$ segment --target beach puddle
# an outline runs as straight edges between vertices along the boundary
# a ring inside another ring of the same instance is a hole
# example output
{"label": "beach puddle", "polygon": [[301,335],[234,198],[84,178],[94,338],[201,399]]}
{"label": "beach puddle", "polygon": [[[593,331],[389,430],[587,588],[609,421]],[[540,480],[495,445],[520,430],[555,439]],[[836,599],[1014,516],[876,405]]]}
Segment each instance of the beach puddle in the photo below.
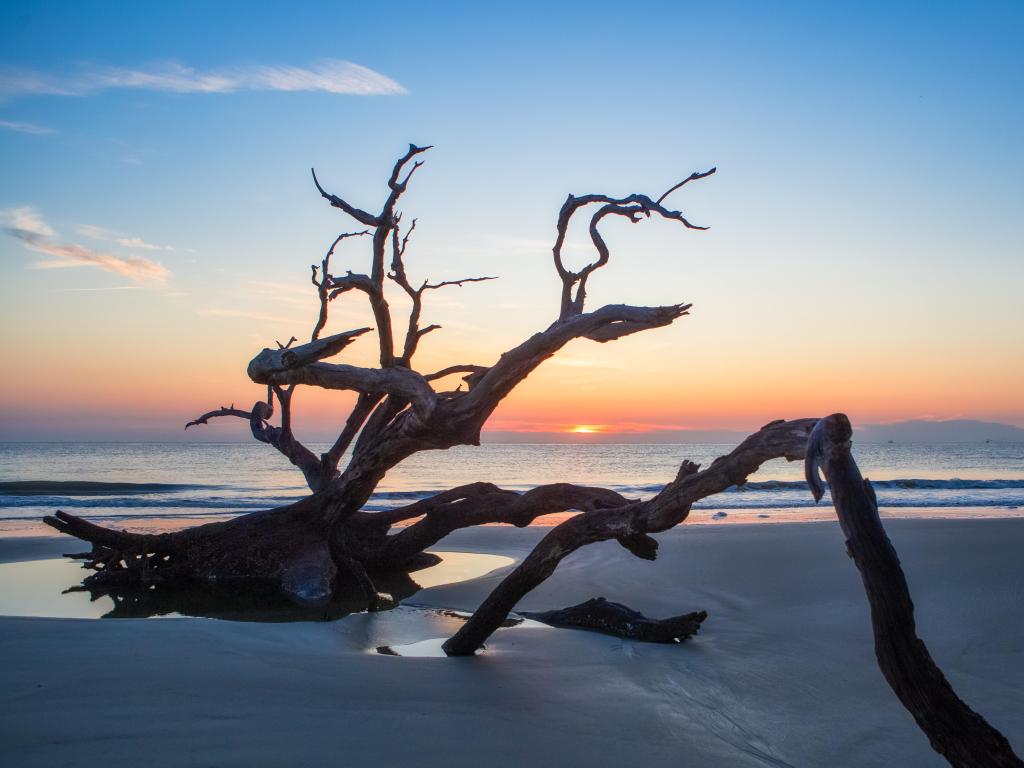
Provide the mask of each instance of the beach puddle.
{"label": "beach puddle", "polygon": [[376,650],[377,654],[392,656],[424,658],[448,658],[442,647],[447,638],[433,638],[407,644],[379,646]]}
{"label": "beach puddle", "polygon": [[[139,588],[114,592],[87,589],[81,586],[82,579],[92,573],[66,557],[0,564],[0,615],[11,616],[91,619],[116,618],[203,617],[240,621],[286,622],[291,621],[330,621],[364,610],[361,594],[339,594],[325,606],[312,607],[295,605],[284,598],[275,589],[250,586],[243,588],[214,585],[198,585],[187,588]],[[433,552],[442,559],[434,566],[408,574],[397,574],[379,578],[376,582],[378,589],[388,592],[397,600],[406,599],[422,589],[467,581],[515,564],[512,558],[496,555],[460,552]]]}
{"label": "beach puddle", "polygon": [[[418,612],[420,616],[416,625],[404,628],[407,635],[411,630],[424,634],[431,633],[439,628],[446,633],[444,637],[435,637],[407,642],[376,646],[368,650],[379,655],[420,658],[447,658],[442,646],[447,639],[458,630],[462,623],[471,617],[472,613],[447,609],[425,608],[411,608],[408,610]],[[513,615],[500,624],[500,628],[504,629],[521,626],[547,628],[547,626],[538,622]],[[486,649],[481,649],[476,655],[484,653]]]}

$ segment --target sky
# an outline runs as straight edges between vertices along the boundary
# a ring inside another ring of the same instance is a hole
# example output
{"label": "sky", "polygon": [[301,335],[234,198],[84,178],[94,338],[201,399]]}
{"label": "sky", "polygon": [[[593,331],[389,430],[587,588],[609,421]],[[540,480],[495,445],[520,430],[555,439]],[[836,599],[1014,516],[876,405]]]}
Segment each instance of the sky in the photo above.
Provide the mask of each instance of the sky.
{"label": "sky", "polygon": [[[245,440],[246,424],[230,419],[184,434],[183,423],[220,404],[247,407],[265,394],[244,375],[248,360],[275,340],[309,336],[318,310],[308,268],[351,222],[322,200],[310,181],[310,166],[329,190],[370,211],[382,204],[391,167],[410,142],[433,145],[400,208],[419,223],[405,259],[413,279],[497,275],[499,280],[433,292],[423,318],[444,327],[424,339],[417,361],[424,372],[455,363],[485,363],[556,319],[559,284],[550,258],[557,212],[568,193],[660,194],[689,173],[718,167],[716,175],[683,188],[668,201],[708,231],[694,232],[665,221],[609,222],[603,229],[612,261],[591,279],[588,305],[693,303],[690,317],[607,345],[575,341],[537,371],[498,408],[487,427],[497,433],[664,434],[689,430],[753,429],[770,420],[845,411],[857,423],[964,418],[1024,425],[1024,217],[1024,53],[1024,7],[1019,3],[644,3],[487,4],[57,3],[7,1],[0,7],[0,357],[0,440]],[[348,394],[300,389],[295,398],[297,433],[316,441],[336,434],[352,401]],[[329,332],[373,324],[357,296],[334,301]],[[350,241],[335,258],[336,269],[367,270],[368,244]],[[580,265],[591,257],[584,228],[573,228],[566,253]],[[343,361],[371,365],[375,344],[365,339],[345,351]]]}

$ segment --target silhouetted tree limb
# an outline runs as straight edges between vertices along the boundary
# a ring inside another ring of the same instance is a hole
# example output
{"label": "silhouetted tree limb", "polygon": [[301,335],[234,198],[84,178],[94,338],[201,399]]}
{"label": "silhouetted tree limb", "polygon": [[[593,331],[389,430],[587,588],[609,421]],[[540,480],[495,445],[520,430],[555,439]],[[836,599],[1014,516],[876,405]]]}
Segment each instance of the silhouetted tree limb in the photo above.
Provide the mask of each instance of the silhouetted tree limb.
{"label": "silhouetted tree limb", "polygon": [[[707,228],[694,225],[678,211],[670,211],[662,206],[663,201],[672,193],[691,181],[705,178],[715,173],[716,168],[702,173],[694,173],[668,190],[655,201],[643,194],[635,194],[620,198],[613,198],[606,195],[595,194],[580,196],[569,195],[559,214],[556,226],[557,235],[553,250],[554,263],[563,285],[559,319],[582,313],[586,295],[586,284],[591,273],[608,263],[610,254],[606,244],[598,230],[598,225],[603,218],[609,215],[623,216],[633,223],[637,223],[643,218],[649,218],[653,212],[663,218],[677,221],[687,228],[701,230]],[[584,207],[601,202],[603,206],[592,216],[589,227],[590,238],[598,254],[598,259],[577,271],[572,271],[565,266],[562,256],[562,252],[570,223],[575,213]],[[573,288],[577,291],[574,297]]]}
{"label": "silhouetted tree limb", "polygon": [[551,576],[564,558],[582,546],[611,539],[626,540],[666,530],[685,521],[694,502],[743,483],[764,462],[778,458],[797,460],[803,458],[808,436],[816,419],[772,422],[747,438],[730,453],[717,459],[706,469],[687,461],[682,464],[677,478],[651,499],[584,512],[561,523],[544,536],[527,558],[492,591],[469,620],[442,646],[448,655],[472,655],[507,617],[521,598]]}
{"label": "silhouetted tree limb", "polygon": [[860,573],[869,602],[877,662],[889,685],[928,738],[933,748],[955,768],[1021,768],[1024,764],[1015,754],[1006,738],[959,698],[939,667],[935,664],[924,642],[917,636],[911,595],[895,549],[884,531],[871,483],[862,477],[849,449],[853,430],[846,415],[834,414],[821,421],[810,435],[805,462],[805,475],[816,501],[821,499],[825,491],[818,470],[825,475],[850,556]]}
{"label": "silhouetted tree limb", "polygon": [[329,302],[337,294],[331,292],[333,277],[330,273],[330,260],[337,246],[346,238],[362,236],[370,234],[369,229],[360,232],[342,233],[335,239],[323,258],[319,271],[317,265],[311,265],[311,280],[317,291],[320,307],[318,318],[311,335],[311,341],[317,340],[320,333],[326,325],[328,317],[328,308]]}

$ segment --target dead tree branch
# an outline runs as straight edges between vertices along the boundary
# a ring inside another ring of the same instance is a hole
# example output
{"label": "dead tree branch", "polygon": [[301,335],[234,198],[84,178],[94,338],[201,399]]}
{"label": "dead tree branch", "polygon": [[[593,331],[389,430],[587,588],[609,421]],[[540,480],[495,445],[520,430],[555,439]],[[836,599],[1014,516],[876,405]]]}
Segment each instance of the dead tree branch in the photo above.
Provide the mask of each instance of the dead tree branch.
{"label": "dead tree branch", "polygon": [[317,290],[320,307],[318,318],[311,335],[311,341],[317,340],[320,333],[326,325],[328,317],[328,304],[335,294],[331,293],[333,277],[330,273],[330,260],[336,248],[344,239],[371,234],[368,229],[364,231],[340,234],[333,242],[324,256],[319,269],[319,276],[317,264],[311,265],[311,281]]}
{"label": "dead tree branch", "polygon": [[408,150],[395,164],[388,182],[389,194],[379,215],[374,215],[353,206],[338,196],[326,192],[313,172],[314,183],[321,194],[334,207],[338,208],[365,226],[371,227],[373,236],[371,270],[369,275],[351,275],[347,278],[332,280],[332,285],[337,291],[333,293],[332,298],[345,290],[356,288],[366,293],[375,318],[380,350],[380,366],[389,367],[395,364],[392,324],[389,306],[384,296],[385,254],[392,232],[397,228],[400,219],[395,210],[399,199],[405,192],[412,175],[423,163],[416,160],[402,179],[402,174],[410,160],[432,147],[417,147],[411,143]]}
{"label": "dead tree branch", "polygon": [[[707,469],[699,470],[699,466],[685,461],[676,479],[650,500],[584,512],[558,525],[545,535],[526,559],[491,592],[466,624],[444,644],[444,651],[451,656],[473,654],[500,625],[523,597],[550,576],[565,557],[585,545],[613,539],[630,542],[673,527],[686,520],[693,502],[743,483],[764,462],[776,458],[803,459],[808,434],[816,422],[815,418],[801,420],[772,422],[747,438],[732,452],[715,460]],[[656,543],[652,538],[642,551],[649,559],[653,559]]]}
{"label": "dead tree branch", "polygon": [[928,738],[932,747],[955,768],[1020,768],[1024,766],[1005,737],[959,698],[916,632],[913,603],[898,556],[882,525],[873,488],[862,476],[850,452],[852,428],[846,415],[834,414],[821,421],[810,434],[805,461],[806,477],[816,501],[821,499],[825,491],[818,470],[825,475],[839,522],[846,540],[848,553],[861,575],[870,607],[877,662],[891,688]]}
{"label": "dead tree branch", "polygon": [[[703,230],[708,228],[692,224],[681,212],[668,210],[662,206],[663,201],[672,193],[691,181],[708,177],[717,171],[714,167],[708,171],[691,175],[671,188],[655,201],[646,195],[635,194],[620,198],[613,198],[606,195],[595,194],[580,196],[569,195],[559,214],[556,226],[557,234],[555,243],[552,249],[556,270],[563,284],[559,316],[560,320],[583,312],[586,294],[586,284],[591,274],[608,263],[610,252],[598,228],[600,221],[610,215],[622,216],[634,224],[655,214],[665,219],[677,221],[688,229]],[[604,204],[592,216],[589,226],[591,240],[598,254],[598,258],[577,271],[570,270],[565,265],[562,254],[568,228],[575,213],[586,206],[598,203]]]}

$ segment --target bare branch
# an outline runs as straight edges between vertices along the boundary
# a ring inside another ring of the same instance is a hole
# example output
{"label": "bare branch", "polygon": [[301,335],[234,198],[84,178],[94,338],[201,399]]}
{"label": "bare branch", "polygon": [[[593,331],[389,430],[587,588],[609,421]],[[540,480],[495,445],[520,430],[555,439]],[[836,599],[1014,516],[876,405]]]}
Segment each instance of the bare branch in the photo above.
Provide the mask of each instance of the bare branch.
{"label": "bare branch", "polygon": [[380,401],[382,396],[361,392],[341,432],[329,451],[321,455],[321,467],[324,474],[333,476],[336,471],[341,458],[368,417]]}
{"label": "bare branch", "polygon": [[693,502],[744,482],[763,462],[780,457],[795,460],[803,458],[809,434],[817,419],[804,419],[788,422],[772,422],[746,439],[728,455],[716,459],[707,469],[700,471],[697,465],[685,461],[677,478],[651,500],[584,512],[553,528],[536,546],[529,556],[492,591],[467,623],[443,645],[448,655],[468,655],[474,653],[508,615],[522,597],[550,576],[564,558],[584,545],[611,539],[629,540],[633,537],[666,530],[686,520]]}
{"label": "bare branch", "polygon": [[232,416],[247,419],[252,418],[252,412],[237,409],[232,404],[229,408],[223,406],[218,409],[206,413],[189,422],[185,426],[186,431],[190,426],[207,424],[210,418],[228,416]]}
{"label": "bare branch", "polygon": [[328,303],[335,295],[328,295],[332,280],[330,272],[330,260],[337,246],[345,239],[352,237],[362,236],[370,234],[369,230],[364,230],[359,232],[345,233],[340,234],[332,243],[321,262],[319,280],[318,276],[318,269],[317,265],[311,265],[312,276],[311,277],[312,283],[317,289],[320,306],[318,318],[311,335],[311,340],[316,340],[327,323],[328,315]]}
{"label": "bare branch", "polygon": [[[306,361],[316,359],[316,355],[285,357],[283,352],[266,349],[251,360],[248,367],[248,375],[253,382],[264,384],[300,384],[316,386],[326,389],[351,390],[376,395],[393,394],[412,404],[414,409],[421,418],[428,418],[437,400],[436,395],[421,375],[406,368],[389,368],[373,369],[341,364],[332,364]],[[313,342],[288,351],[294,353],[322,342]]]}
{"label": "bare branch", "polygon": [[283,370],[299,367],[336,355],[360,336],[371,330],[370,328],[362,328],[337,334],[322,339],[318,339],[292,348],[282,348],[275,350],[265,348],[249,363],[249,375],[256,383],[267,384],[291,383],[282,381],[272,381],[265,375],[258,381],[254,372]]}
{"label": "bare branch", "polygon": [[478,408],[484,420],[505,396],[543,362],[573,339],[588,338],[603,343],[636,332],[666,325],[687,314],[691,304],[680,304],[658,307],[638,307],[626,305],[608,305],[589,313],[572,316],[555,323],[546,330],[532,336],[518,346],[502,354],[498,362],[482,375],[468,397],[470,402],[467,406]]}
{"label": "bare branch", "polygon": [[420,291],[437,289],[448,286],[461,286],[466,283],[481,282],[499,279],[495,276],[484,276],[482,277],[473,277],[451,280],[447,280],[434,284],[424,281],[420,289]]}
{"label": "bare branch", "polygon": [[356,208],[337,196],[326,192],[319,182],[316,175],[315,170],[311,168],[311,171],[315,185],[322,196],[329,201],[332,206],[340,209],[362,224],[366,226],[377,228],[380,224],[378,218],[367,212],[360,209]]}
{"label": "bare branch", "polygon": [[[629,500],[608,489],[558,483],[538,487],[521,494],[505,490],[483,491],[485,484],[463,487],[463,498],[442,504],[435,496],[429,504],[422,504],[418,511],[425,515],[423,519],[389,537],[382,553],[385,560],[400,562],[428,548],[457,529],[485,524],[504,523],[523,528],[542,515],[569,510],[585,511],[627,505]],[[390,520],[410,519],[398,511],[390,513]],[[415,504],[404,510],[406,515],[417,508]]]}
{"label": "bare branch", "polygon": [[398,160],[395,165],[388,183],[393,193],[397,193],[396,198],[404,192],[412,175],[423,163],[419,161],[415,162],[405,179],[399,182],[398,178],[403,168],[408,161],[417,155],[433,148],[433,145],[419,147],[410,143],[409,148],[405,155]]}
{"label": "bare branch", "polygon": [[[693,224],[678,211],[671,211],[663,207],[662,202],[673,192],[691,181],[704,178],[713,174],[717,169],[713,168],[708,171],[691,175],[670,189],[655,201],[646,195],[634,194],[621,198],[615,198],[605,195],[595,194],[580,196],[569,195],[560,211],[556,225],[557,235],[552,251],[556,270],[563,284],[559,319],[582,313],[586,295],[586,282],[592,272],[608,263],[609,255],[608,248],[598,230],[598,223],[608,215],[622,216],[635,223],[654,214],[666,219],[678,221],[689,229],[702,230],[707,228]],[[566,267],[562,258],[562,251],[570,222],[574,214],[583,207],[598,203],[604,204],[592,217],[589,229],[591,239],[598,253],[598,259],[576,272]]]}
{"label": "bare branch", "polygon": [[484,366],[468,364],[463,365],[452,365],[433,373],[423,376],[428,381],[434,381],[456,373],[463,373],[470,374],[462,378],[468,383],[472,380],[487,372],[490,369]]}
{"label": "bare branch", "polygon": [[710,170],[703,172],[695,172],[669,189],[658,198],[656,202],[660,204],[669,196],[674,192],[690,182],[701,179],[714,174],[718,169],[713,166]]}

